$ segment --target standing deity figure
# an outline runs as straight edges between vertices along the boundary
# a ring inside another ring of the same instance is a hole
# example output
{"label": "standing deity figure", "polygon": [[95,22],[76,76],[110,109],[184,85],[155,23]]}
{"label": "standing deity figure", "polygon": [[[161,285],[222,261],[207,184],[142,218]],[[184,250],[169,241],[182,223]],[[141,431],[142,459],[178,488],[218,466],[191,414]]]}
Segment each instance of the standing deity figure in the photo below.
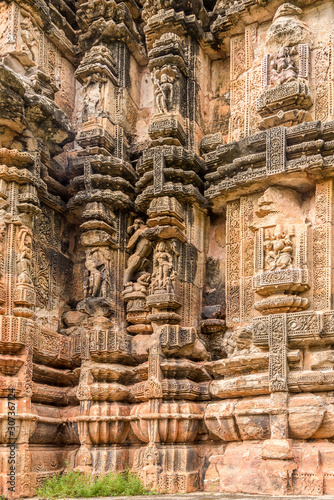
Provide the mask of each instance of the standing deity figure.
{"label": "standing deity figure", "polygon": [[109,273],[104,260],[101,256],[98,255],[98,250],[96,249],[88,252],[86,259],[85,266],[88,272],[88,276],[84,284],[85,298],[90,297],[102,297],[106,298],[108,294],[108,290],[110,286],[110,280]]}
{"label": "standing deity figure", "polygon": [[127,263],[127,267],[124,272],[124,285],[126,285],[134,279],[135,272],[143,268],[152,250],[152,245],[150,241],[143,235],[147,227],[141,219],[135,219],[133,225],[129,227],[128,232],[129,234],[133,233],[128,242],[127,247],[128,250],[133,252],[129,258]]}
{"label": "standing deity figure", "polygon": [[18,233],[18,248],[17,263],[18,279],[18,283],[31,284],[32,282],[31,275],[32,243],[32,235],[30,229],[26,227],[21,227]]}
{"label": "standing deity figure", "polygon": [[153,266],[154,270],[151,282],[151,291],[154,292],[158,290],[165,293],[175,293],[175,282],[177,274],[174,268],[174,262],[173,255],[179,255],[174,247],[170,242],[160,241],[156,247],[153,262]]}
{"label": "standing deity figure", "polygon": [[279,269],[284,269],[292,264],[292,250],[293,252],[291,237],[293,234],[288,232],[280,225],[276,226],[273,236],[266,234],[264,244],[264,248],[266,256],[265,261],[267,265],[270,270]]}
{"label": "standing deity figure", "polygon": [[155,265],[158,270],[157,279],[157,283],[159,288],[166,288],[167,282],[169,282],[173,268],[173,262],[172,255],[167,251],[166,242],[162,241],[157,244],[155,259]]}
{"label": "standing deity figure", "polygon": [[282,47],[277,54],[275,58],[271,61],[270,78],[272,84],[282,84],[293,80],[297,78],[297,70],[294,62],[292,56],[298,53],[295,47]]}
{"label": "standing deity figure", "polygon": [[155,74],[154,78],[154,82],[156,101],[157,108],[159,113],[168,113],[170,110],[173,98],[173,78],[165,73],[160,76],[160,81]]}
{"label": "standing deity figure", "polygon": [[102,283],[101,286],[101,291],[100,293],[101,297],[106,298],[107,298],[111,289],[111,284],[110,275],[106,266],[104,264],[104,266],[101,272]]}
{"label": "standing deity figure", "polygon": [[102,86],[101,82],[97,82],[92,80],[88,78],[86,84],[84,87],[83,110],[82,111],[83,120],[84,122],[88,120],[93,117],[96,117],[99,112],[99,108],[102,109]]}
{"label": "standing deity figure", "polygon": [[38,30],[32,23],[29,17],[24,17],[21,22],[21,38],[25,48],[31,57],[32,61],[37,62],[38,56]]}

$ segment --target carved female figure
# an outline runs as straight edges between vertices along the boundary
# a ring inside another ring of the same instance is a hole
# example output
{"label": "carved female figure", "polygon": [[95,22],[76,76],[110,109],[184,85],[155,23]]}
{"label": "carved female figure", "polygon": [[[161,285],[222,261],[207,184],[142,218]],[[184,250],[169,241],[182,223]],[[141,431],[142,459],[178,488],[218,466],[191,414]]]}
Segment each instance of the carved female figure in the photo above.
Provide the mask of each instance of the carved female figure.
{"label": "carved female figure", "polygon": [[166,243],[162,241],[157,244],[156,251],[154,266],[157,270],[157,287],[165,289],[169,283],[169,281],[171,285],[171,273],[173,269],[172,256],[167,250]]}
{"label": "carved female figure", "polygon": [[106,293],[107,281],[108,277],[106,275],[107,271],[105,267],[105,263],[96,255],[97,251],[95,250],[87,255],[86,259],[85,266],[88,272],[88,276],[84,287],[85,289],[85,297],[96,297],[100,296],[100,293]]}
{"label": "carved female figure", "polygon": [[168,113],[170,108],[173,97],[173,78],[165,73],[163,73],[160,78],[160,81],[155,75],[154,80],[155,92],[157,108],[159,113]]}
{"label": "carved female figure", "polygon": [[144,237],[144,233],[147,227],[141,219],[135,219],[134,223],[128,230],[129,233],[134,232],[128,242],[127,249],[131,251],[134,250],[134,252],[129,258],[127,263],[127,267],[124,272],[124,286],[131,281],[135,272],[140,269],[142,269],[145,263],[152,250],[152,246],[150,241]]}
{"label": "carved female figure", "polygon": [[32,237],[30,229],[26,227],[21,227],[18,233],[18,252],[17,259],[18,279],[18,283],[32,283],[31,276],[31,269],[32,247],[31,249],[32,241]]}

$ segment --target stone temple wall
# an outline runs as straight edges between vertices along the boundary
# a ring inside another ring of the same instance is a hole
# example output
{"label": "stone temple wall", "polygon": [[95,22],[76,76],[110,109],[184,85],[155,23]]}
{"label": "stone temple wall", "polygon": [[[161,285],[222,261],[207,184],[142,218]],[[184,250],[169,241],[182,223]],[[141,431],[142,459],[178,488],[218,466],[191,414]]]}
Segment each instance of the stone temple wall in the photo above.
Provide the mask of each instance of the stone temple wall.
{"label": "stone temple wall", "polygon": [[133,468],[147,485],[168,492],[212,491],[304,495],[334,494],[334,233],[334,2],[330,0],[167,0],[1,0],[0,11],[0,494],[10,499],[33,496],[37,485],[48,475],[71,467],[96,474]]}

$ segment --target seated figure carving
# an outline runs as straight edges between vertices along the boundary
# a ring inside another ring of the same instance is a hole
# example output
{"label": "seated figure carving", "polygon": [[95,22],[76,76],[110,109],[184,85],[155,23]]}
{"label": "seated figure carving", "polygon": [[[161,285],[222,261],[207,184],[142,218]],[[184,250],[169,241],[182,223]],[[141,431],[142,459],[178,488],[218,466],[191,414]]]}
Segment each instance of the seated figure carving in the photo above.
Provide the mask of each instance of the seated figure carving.
{"label": "seated figure carving", "polygon": [[265,236],[264,246],[265,254],[265,261],[267,266],[270,270],[281,269],[285,269],[292,265],[292,243],[291,238],[293,234],[289,232],[280,225],[277,225],[272,235],[268,231]]}

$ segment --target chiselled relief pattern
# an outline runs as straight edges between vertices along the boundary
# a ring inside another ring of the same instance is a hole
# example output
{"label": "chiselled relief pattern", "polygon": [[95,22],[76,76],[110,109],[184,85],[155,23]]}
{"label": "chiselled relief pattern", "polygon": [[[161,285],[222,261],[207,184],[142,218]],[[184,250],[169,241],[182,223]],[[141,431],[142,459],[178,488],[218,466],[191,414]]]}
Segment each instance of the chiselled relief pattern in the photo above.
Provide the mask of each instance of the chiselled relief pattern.
{"label": "chiselled relief pattern", "polygon": [[255,106],[256,99],[259,92],[260,91],[258,78],[258,73],[254,67],[253,68],[257,41],[257,24],[253,24],[246,27],[245,32],[245,67],[246,71],[245,80],[245,136],[251,135],[252,131],[256,130],[256,122],[254,122],[257,116]]}
{"label": "chiselled relief pattern", "polygon": [[250,109],[251,89],[251,75],[249,71],[248,70],[245,74],[245,121],[244,125],[245,129],[245,136],[248,136],[250,131],[250,121],[251,117],[250,115],[251,107]]}
{"label": "chiselled relief pattern", "polygon": [[154,190],[155,194],[157,194],[161,192],[163,188],[164,180],[164,158],[163,154],[161,150],[157,148],[154,155]]}
{"label": "chiselled relief pattern", "polygon": [[237,80],[231,83],[231,114],[229,126],[229,132],[230,142],[236,141],[244,137],[245,121],[245,105],[246,107],[245,92],[246,85],[245,75],[243,75]]}
{"label": "chiselled relief pattern", "polygon": [[245,32],[245,70],[249,69],[253,66],[255,54],[257,43],[257,24],[251,24],[246,27]]}
{"label": "chiselled relief pattern", "polygon": [[265,269],[272,271],[276,269],[282,270],[291,267],[293,258],[292,257],[293,248],[291,239],[294,235],[293,230],[285,228],[279,225],[273,231],[265,230],[264,246],[265,258]]}
{"label": "chiselled relief pattern", "polygon": [[17,40],[19,26],[20,10],[18,5],[14,2],[10,3],[10,7],[6,6],[5,2],[3,2],[3,7],[4,5],[8,14],[8,23],[4,24],[6,31],[7,36],[5,42],[8,43],[15,43]]}
{"label": "chiselled relief pattern", "polygon": [[265,89],[269,84],[269,78],[270,58],[270,54],[266,54],[263,58],[262,60],[261,67],[261,89]]}
{"label": "chiselled relief pattern", "polygon": [[287,360],[286,356],[287,350],[287,337],[286,324],[284,315],[274,315],[270,317],[269,330],[269,388],[273,392],[287,391]]}
{"label": "chiselled relief pattern", "polygon": [[230,141],[237,140],[243,137],[245,126],[246,89],[245,71],[246,67],[246,58],[245,37],[241,35],[231,39],[230,71],[231,85],[230,94],[231,92],[231,114],[229,126],[229,133]]}
{"label": "chiselled relief pattern", "polygon": [[2,45],[9,42],[13,37],[13,17],[12,12],[14,3],[11,4],[11,9],[3,0],[0,4],[0,15],[2,22],[0,28],[0,40]]}
{"label": "chiselled relief pattern", "polygon": [[[179,260],[180,272],[183,282],[180,284],[183,298],[182,297],[183,304],[188,303],[189,307],[188,308],[182,307],[182,325],[186,326],[191,325],[193,310],[193,305],[194,299],[193,292],[194,288],[193,283],[196,271],[194,267],[195,262],[194,259],[194,246],[186,244],[182,246],[182,249]],[[185,212],[185,226],[188,233],[188,241],[192,241],[193,232],[191,228],[191,222],[193,218],[193,208],[188,206]]]}
{"label": "chiselled relief pattern", "polygon": [[3,314],[5,312],[4,305],[6,301],[6,292],[4,284],[5,275],[5,255],[6,241],[7,225],[5,221],[0,221],[0,314]]}
{"label": "chiselled relief pattern", "polygon": [[328,111],[330,93],[329,92],[330,88],[328,80],[329,62],[329,50],[327,46],[314,50],[314,75],[315,101],[315,117],[317,120],[326,121],[328,120]]}
{"label": "chiselled relief pattern", "polygon": [[309,238],[308,229],[304,228],[300,233],[299,237],[299,241],[297,245],[296,258],[296,267],[299,268],[304,268],[307,266],[308,250],[308,246]]}
{"label": "chiselled relief pattern", "polygon": [[255,240],[255,270],[256,272],[261,271],[263,271],[265,266],[264,259],[264,254],[263,250],[264,246],[264,228],[258,228],[260,229],[256,231]]}
{"label": "chiselled relief pattern", "polygon": [[259,120],[256,111],[256,100],[260,91],[260,81],[261,77],[259,68],[254,67],[254,63],[257,43],[257,26],[255,23],[246,27],[245,34],[235,37],[231,39],[231,67],[230,71],[231,83],[231,115],[229,129],[229,133],[230,141],[236,140],[249,135],[255,131]]}
{"label": "chiselled relief pattern", "polygon": [[[61,254],[61,241],[64,236],[61,232],[61,217],[44,204],[41,207],[41,212],[36,218],[36,223],[34,227],[33,244],[32,274],[32,278],[36,291],[36,306],[40,311],[40,315],[42,308],[50,311],[54,310],[54,316],[58,313],[59,300],[58,293],[59,288],[63,286],[62,281],[69,271],[69,265],[68,258]],[[49,313],[47,317],[43,315],[42,323],[49,326],[57,327],[57,320]],[[70,285],[68,281],[64,288],[67,292]]]}
{"label": "chiselled relief pattern", "polygon": [[[329,55],[329,63],[328,80],[329,78],[328,87],[328,119],[331,120],[334,118],[334,34],[332,33],[330,37],[329,50],[328,49]],[[322,76],[326,76],[324,75],[319,75]]]}
{"label": "chiselled relief pattern", "polygon": [[[126,251],[125,242],[122,236],[126,231],[127,223],[127,218],[126,214],[121,214],[118,220],[118,224],[117,231],[118,236],[117,255],[114,251],[111,256],[110,269],[115,269],[114,278],[114,289],[119,290],[122,285],[124,276],[125,264]],[[124,303],[121,299],[120,295],[116,293],[115,295],[116,317],[119,321],[124,321],[125,313],[124,307]]]}
{"label": "chiselled relief pattern", "polygon": [[241,240],[241,320],[245,321],[249,320],[252,316],[254,298],[254,294],[252,288],[252,278],[254,274],[254,231],[251,230],[251,226],[253,222],[254,213],[254,206],[252,197],[243,197],[240,201]]}
{"label": "chiselled relief pattern", "polygon": [[34,247],[34,255],[35,257],[33,263],[33,277],[34,283],[37,289],[37,300],[36,307],[48,307],[51,290],[51,271],[50,267],[49,256],[46,250],[42,246],[35,244]]}
{"label": "chiselled relief pattern", "polygon": [[236,80],[246,69],[246,59],[245,40],[245,36],[241,35],[231,39],[231,69],[230,76],[232,81]]}
{"label": "chiselled relief pattern", "polygon": [[240,233],[241,229],[240,224],[240,200],[231,202],[227,206],[227,302],[227,322],[232,325],[239,322],[241,313],[240,306],[241,291],[240,288],[241,263],[240,246]]}
{"label": "chiselled relief pattern", "polygon": [[261,89],[261,81],[262,75],[260,66],[256,66],[250,71],[249,75],[249,106],[247,106],[248,114],[248,121],[247,119],[248,127],[245,134],[250,135],[255,134],[258,130],[258,125],[260,121],[260,118],[257,112],[257,99],[260,93]]}
{"label": "chiselled relief pattern", "polygon": [[315,224],[313,228],[313,259],[314,263],[313,280],[313,291],[314,307],[316,310],[327,309],[331,308],[331,243],[332,233],[331,229],[332,207],[332,180],[323,182],[317,184],[315,196]]}
{"label": "chiselled relief pattern", "polygon": [[44,47],[43,68],[46,73],[51,77],[53,83],[59,88],[61,83],[61,55],[59,49],[47,39],[44,42]]}
{"label": "chiselled relief pattern", "polygon": [[286,160],[285,155],[286,133],[286,129],[283,127],[275,127],[277,128],[270,129],[267,133],[267,148],[266,152],[267,172],[271,174],[281,172],[285,170],[285,166]]}
{"label": "chiselled relief pattern", "polygon": [[310,62],[310,49],[308,44],[300,44],[298,45],[299,65],[299,69],[298,76],[301,78],[306,78],[306,80],[309,76]]}

